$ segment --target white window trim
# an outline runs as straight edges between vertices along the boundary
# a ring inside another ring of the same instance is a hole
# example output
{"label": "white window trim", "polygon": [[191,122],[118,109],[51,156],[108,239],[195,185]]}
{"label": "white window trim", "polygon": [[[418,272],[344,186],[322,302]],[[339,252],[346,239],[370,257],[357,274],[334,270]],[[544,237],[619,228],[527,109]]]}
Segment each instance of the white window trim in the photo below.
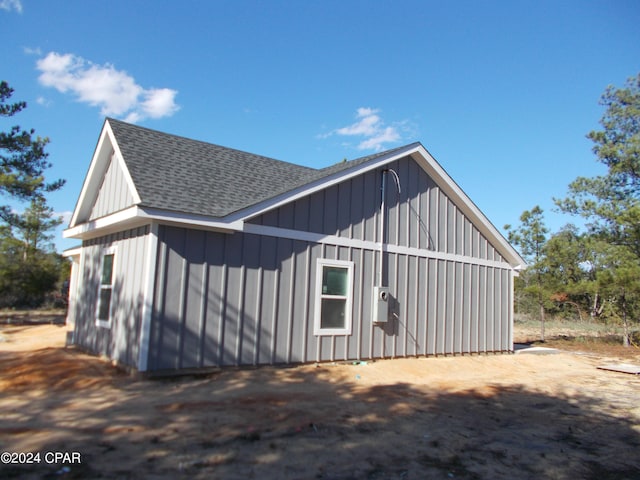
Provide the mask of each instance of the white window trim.
{"label": "white window trim", "polygon": [[[352,327],[353,286],[353,277],[354,263],[350,261],[333,260],[332,259],[317,259],[316,270],[316,288],[314,314],[314,335],[320,336],[343,335],[351,335]],[[324,267],[330,267],[347,268],[348,282],[346,301],[346,315],[344,328],[321,328],[321,311],[323,298],[345,298],[341,296],[324,295],[322,291],[323,275],[323,271]]]}
{"label": "white window trim", "polygon": [[[116,247],[110,247],[102,250],[100,257],[100,270],[98,278],[98,297],[97,299],[95,316],[96,320],[96,326],[104,328],[111,328],[112,324],[113,308],[113,289],[115,281],[117,260]],[[104,257],[108,255],[113,255],[112,274],[111,283],[107,288],[110,288],[112,293],[110,299],[109,311],[108,316],[108,320],[103,320],[98,318],[100,310],[101,294],[100,294],[103,287],[107,287],[102,285],[102,273],[104,265]]]}

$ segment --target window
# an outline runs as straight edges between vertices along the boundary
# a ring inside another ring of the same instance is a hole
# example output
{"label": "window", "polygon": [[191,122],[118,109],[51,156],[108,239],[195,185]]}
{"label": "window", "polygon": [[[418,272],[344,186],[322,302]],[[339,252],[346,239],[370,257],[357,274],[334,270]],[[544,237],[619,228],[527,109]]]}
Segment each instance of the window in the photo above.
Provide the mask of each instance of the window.
{"label": "window", "polygon": [[100,279],[100,284],[98,302],[96,321],[97,325],[103,327],[110,327],[111,323],[111,300],[112,300],[114,264],[115,254],[113,250],[109,249],[105,253],[102,259],[102,267]]}
{"label": "window", "polygon": [[352,288],[353,266],[352,262],[334,260],[318,259],[316,277],[316,294],[314,334],[319,335],[351,335]]}

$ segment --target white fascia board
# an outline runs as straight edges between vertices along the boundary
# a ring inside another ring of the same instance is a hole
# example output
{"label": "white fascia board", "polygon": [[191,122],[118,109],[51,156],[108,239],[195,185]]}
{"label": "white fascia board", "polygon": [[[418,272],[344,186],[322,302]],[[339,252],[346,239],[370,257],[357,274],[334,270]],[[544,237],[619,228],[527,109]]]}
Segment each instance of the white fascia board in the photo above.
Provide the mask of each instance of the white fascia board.
{"label": "white fascia board", "polygon": [[421,144],[417,149],[421,158],[414,157],[422,166],[425,171],[433,178],[443,191],[448,196],[456,203],[465,215],[469,217],[472,222],[478,229],[498,250],[514,268],[519,269],[527,265],[524,260],[490,221],[444,169]]}
{"label": "white fascia board", "polygon": [[207,229],[229,233],[242,230],[243,221],[232,221],[228,219],[222,220],[215,219],[203,215],[187,214],[180,212],[174,212],[142,207],[140,209],[140,217],[156,221],[165,224],[191,227]]}
{"label": "white fascia board", "polygon": [[133,206],[126,209],[107,216],[96,219],[67,229],[63,231],[63,238],[76,238],[80,239],[89,238],[105,233],[107,230],[111,231],[115,228],[121,230],[131,223],[135,223],[136,219],[141,218],[140,213],[140,207]]}
{"label": "white fascia board", "polygon": [[184,227],[199,228],[229,233],[242,230],[242,222],[231,223],[214,220],[208,217],[144,208],[135,205],[118,212],[63,230],[63,238],[70,238],[87,239],[130,228],[155,222],[171,225],[176,225]]}
{"label": "white fascia board", "polygon": [[[88,194],[100,188],[99,182],[106,169],[105,164],[108,160],[111,154],[111,141],[108,137],[106,121],[105,122],[96,147],[87,173],[84,180],[83,185],[70,222],[69,227],[72,228],[77,225],[78,218],[83,210],[86,209],[87,199],[90,195]],[[100,172],[97,170],[103,170]]]}
{"label": "white fascia board", "polygon": [[78,247],[73,247],[65,250],[62,252],[62,256],[69,258],[80,257],[82,251],[82,247],[80,246],[76,246]]}
{"label": "white fascia board", "polygon": [[112,153],[115,152],[118,163],[118,165],[122,170],[135,204],[140,203],[140,198],[123,158],[108,120],[106,120],[102,130],[96,147],[73,214],[69,224],[71,230],[78,224],[78,219],[88,216],[99,191],[104,176],[111,160]]}

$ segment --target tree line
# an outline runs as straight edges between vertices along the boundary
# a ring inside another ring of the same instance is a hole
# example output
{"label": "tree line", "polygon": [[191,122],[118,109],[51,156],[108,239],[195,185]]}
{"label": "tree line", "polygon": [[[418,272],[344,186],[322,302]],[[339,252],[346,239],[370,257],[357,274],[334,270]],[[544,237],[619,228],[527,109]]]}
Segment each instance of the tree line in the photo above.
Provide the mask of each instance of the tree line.
{"label": "tree line", "polygon": [[[66,301],[64,286],[69,274],[69,264],[63,257],[55,252],[53,230],[63,222],[47,204],[46,195],[62,188],[65,180],[45,181],[45,171],[51,167],[45,148],[49,142],[49,138],[36,136],[34,129],[23,129],[17,125],[4,132],[0,132],[0,198],[13,201],[13,205],[0,205],[0,308],[36,308],[48,304],[52,306],[63,306]],[[14,91],[5,80],[0,85],[0,117],[12,117],[26,108],[27,104],[23,101],[9,103]],[[23,211],[17,211],[15,204],[26,205]]]}
{"label": "tree line", "polygon": [[623,326],[623,342],[626,347],[631,343],[633,330],[640,320],[640,74],[629,79],[621,89],[610,85],[601,97],[604,113],[600,121],[601,129],[590,132],[587,136],[593,143],[593,151],[597,160],[606,167],[606,174],[594,177],[578,177],[569,186],[566,198],[553,199],[558,211],[583,218],[584,227],[578,228],[570,223],[551,234],[544,221],[544,212],[538,205],[522,213],[518,226],[505,225],[509,239],[529,264],[516,280],[515,312],[537,316],[541,323],[541,340],[545,337],[544,326],[547,315],[560,315],[618,323]]}

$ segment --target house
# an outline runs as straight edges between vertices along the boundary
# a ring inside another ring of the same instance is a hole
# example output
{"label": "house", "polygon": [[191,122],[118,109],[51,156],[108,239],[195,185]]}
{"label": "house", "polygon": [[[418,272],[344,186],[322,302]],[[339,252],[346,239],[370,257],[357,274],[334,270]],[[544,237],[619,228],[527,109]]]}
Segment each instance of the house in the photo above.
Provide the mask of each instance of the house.
{"label": "house", "polygon": [[214,366],[273,364],[512,351],[514,277],[525,262],[422,145],[415,143],[318,170],[106,119],[65,237],[82,240],[82,246],[67,252],[73,261],[68,320],[73,329],[72,341],[80,347],[141,371],[153,371]]}

